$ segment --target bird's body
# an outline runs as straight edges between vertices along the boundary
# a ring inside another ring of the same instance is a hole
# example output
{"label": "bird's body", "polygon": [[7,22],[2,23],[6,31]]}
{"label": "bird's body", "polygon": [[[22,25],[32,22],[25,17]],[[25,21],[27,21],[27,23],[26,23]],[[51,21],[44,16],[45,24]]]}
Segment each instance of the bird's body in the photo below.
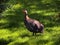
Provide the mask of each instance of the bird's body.
{"label": "bird's body", "polygon": [[33,36],[35,32],[35,34],[38,33],[43,33],[44,26],[42,25],[44,24],[42,24],[38,21],[34,19],[31,19],[28,15],[26,9],[25,12],[25,16],[24,23],[27,29],[31,32],[33,32]]}

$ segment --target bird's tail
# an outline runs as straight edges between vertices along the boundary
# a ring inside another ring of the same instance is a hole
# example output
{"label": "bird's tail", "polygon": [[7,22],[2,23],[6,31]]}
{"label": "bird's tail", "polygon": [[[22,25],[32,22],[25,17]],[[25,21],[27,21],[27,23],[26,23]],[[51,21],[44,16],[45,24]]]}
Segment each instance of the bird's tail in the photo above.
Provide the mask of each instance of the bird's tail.
{"label": "bird's tail", "polygon": [[40,28],[38,29],[40,33],[43,33],[44,32],[43,28],[44,30],[44,26],[41,24]]}

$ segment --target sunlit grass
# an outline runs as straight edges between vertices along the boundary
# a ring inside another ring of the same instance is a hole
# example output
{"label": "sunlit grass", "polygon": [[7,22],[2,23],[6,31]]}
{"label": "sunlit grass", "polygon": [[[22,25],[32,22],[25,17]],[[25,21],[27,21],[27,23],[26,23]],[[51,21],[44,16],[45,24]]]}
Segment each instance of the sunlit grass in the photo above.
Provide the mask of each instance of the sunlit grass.
{"label": "sunlit grass", "polygon": [[23,38],[17,38],[17,40],[15,40],[15,41],[8,44],[9,45],[21,44],[25,43],[30,39],[27,37]]}
{"label": "sunlit grass", "polygon": [[45,44],[46,45],[53,45],[53,43],[55,42],[51,41]]}
{"label": "sunlit grass", "polygon": [[47,12],[49,13],[44,13],[45,16],[48,16],[51,15],[49,16],[56,15],[56,12]]}
{"label": "sunlit grass", "polygon": [[19,10],[22,6],[21,4],[17,4],[13,5],[11,8],[7,8],[2,14],[3,16],[10,15],[15,15],[15,11]]}
{"label": "sunlit grass", "polygon": [[47,11],[45,10],[31,10],[31,14],[36,13],[43,13]]}
{"label": "sunlit grass", "polygon": [[17,4],[13,5],[13,7],[11,9],[19,10],[17,9],[21,8],[22,5],[20,4]]}
{"label": "sunlit grass", "polygon": [[[8,43],[4,45],[52,45],[58,40],[59,40],[60,35],[59,37],[60,33],[60,25],[57,26],[57,23],[54,17],[54,16],[58,14],[58,12],[54,12],[57,10],[55,8],[49,7],[47,5],[48,9],[44,9],[47,8],[43,6],[47,6],[43,4],[48,4],[49,2],[49,4],[53,2],[52,0],[42,0],[40,4],[40,1],[35,0],[35,2],[31,1],[33,2],[32,5],[31,5],[25,2],[28,0],[26,0],[23,4],[23,1],[21,0],[22,1],[19,0],[11,0],[13,1],[10,0],[9,3],[11,4],[9,8],[5,8],[7,9],[3,11],[2,15],[3,17],[0,21],[0,29],[1,27],[0,32],[0,41],[3,45],[3,42],[7,42]],[[28,15],[32,17],[32,16],[36,19],[37,19],[43,23],[44,25],[44,33],[43,34],[39,33],[38,32],[36,36],[32,36],[32,32],[31,32],[28,30],[27,29],[24,24],[23,21],[24,23],[24,16],[23,18],[24,14],[23,16],[21,11],[22,9],[23,7],[23,9],[28,8],[28,10],[29,14],[33,14],[32,15]],[[21,1],[19,2],[17,1]],[[21,2],[21,4],[19,3]],[[41,5],[41,9],[40,7]],[[58,43],[59,45],[59,42]]]}
{"label": "sunlit grass", "polygon": [[30,8],[36,8],[36,5],[31,5]]}
{"label": "sunlit grass", "polygon": [[8,36],[9,38],[10,35],[11,33],[12,32],[7,29],[0,29],[0,39],[9,40]]}
{"label": "sunlit grass", "polygon": [[0,34],[1,36],[12,33],[7,29],[0,29]]}
{"label": "sunlit grass", "polygon": [[5,19],[2,19],[1,18],[0,23],[6,23],[9,22]]}
{"label": "sunlit grass", "polygon": [[55,26],[57,27],[53,27],[52,29],[58,31],[60,30],[60,26]]}
{"label": "sunlit grass", "polygon": [[53,2],[51,1],[53,0],[42,0],[41,2],[44,4],[49,3]]}
{"label": "sunlit grass", "polygon": [[51,15],[49,16],[57,15],[57,12],[53,11],[53,9],[45,10],[33,10],[35,9],[31,10],[31,12],[29,13],[34,14],[35,13],[45,15],[43,16],[48,16]]}
{"label": "sunlit grass", "polygon": [[46,28],[51,29],[55,31],[59,31],[60,30],[60,26],[56,26],[52,27],[48,27]]}

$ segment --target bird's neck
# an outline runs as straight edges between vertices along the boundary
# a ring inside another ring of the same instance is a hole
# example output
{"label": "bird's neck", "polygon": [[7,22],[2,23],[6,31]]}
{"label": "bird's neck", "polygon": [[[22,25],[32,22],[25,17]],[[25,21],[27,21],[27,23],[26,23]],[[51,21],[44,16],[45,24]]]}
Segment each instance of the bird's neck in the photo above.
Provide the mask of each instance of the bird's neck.
{"label": "bird's neck", "polygon": [[29,18],[28,14],[25,14],[25,19],[29,19]]}

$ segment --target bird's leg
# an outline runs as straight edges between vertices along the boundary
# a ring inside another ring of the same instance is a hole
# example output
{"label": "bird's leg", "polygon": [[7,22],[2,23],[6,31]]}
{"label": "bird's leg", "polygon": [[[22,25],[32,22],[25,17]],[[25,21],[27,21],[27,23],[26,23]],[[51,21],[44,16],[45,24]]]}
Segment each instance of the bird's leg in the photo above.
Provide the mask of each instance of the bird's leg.
{"label": "bird's leg", "polygon": [[36,33],[35,34],[36,36]]}
{"label": "bird's leg", "polygon": [[33,32],[33,36],[37,34]]}
{"label": "bird's leg", "polygon": [[34,33],[33,31],[33,35],[34,37]]}

